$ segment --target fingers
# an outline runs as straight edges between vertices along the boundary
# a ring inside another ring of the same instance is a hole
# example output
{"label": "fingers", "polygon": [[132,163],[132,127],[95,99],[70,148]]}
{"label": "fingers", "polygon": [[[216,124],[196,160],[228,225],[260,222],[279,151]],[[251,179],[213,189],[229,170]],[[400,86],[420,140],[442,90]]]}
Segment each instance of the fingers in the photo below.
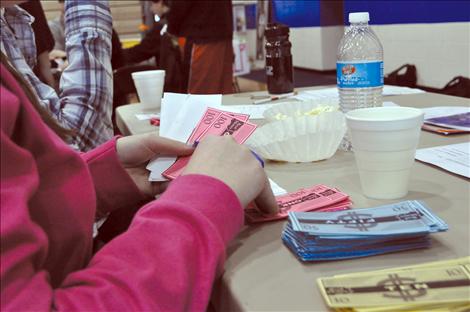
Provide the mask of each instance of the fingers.
{"label": "fingers", "polygon": [[154,155],[165,156],[185,156],[193,154],[194,149],[193,147],[181,142],[161,137],[156,134],[149,134],[147,137],[147,146],[149,150],[151,150]]}
{"label": "fingers", "polygon": [[116,144],[116,150],[119,158],[124,167],[128,167],[141,166],[147,163],[148,161],[156,156],[182,156],[191,155],[194,150],[194,148],[183,143],[169,139],[163,138],[154,133],[136,135],[119,138]]}
{"label": "fingers", "polygon": [[151,182],[152,190],[152,195],[154,196],[163,193],[168,187],[170,183],[171,182]]}
{"label": "fingers", "polygon": [[265,184],[259,195],[255,198],[255,203],[259,210],[265,214],[270,215],[272,215],[278,213],[279,209],[278,205],[273,193],[268,179],[266,175],[265,178]]}
{"label": "fingers", "polygon": [[208,137],[201,141],[197,149],[182,174],[204,174],[219,179],[232,189],[238,197],[244,207],[254,200],[260,210],[267,214],[272,214],[277,213],[278,207],[265,172],[260,162],[247,147],[237,144],[231,136],[223,137]]}

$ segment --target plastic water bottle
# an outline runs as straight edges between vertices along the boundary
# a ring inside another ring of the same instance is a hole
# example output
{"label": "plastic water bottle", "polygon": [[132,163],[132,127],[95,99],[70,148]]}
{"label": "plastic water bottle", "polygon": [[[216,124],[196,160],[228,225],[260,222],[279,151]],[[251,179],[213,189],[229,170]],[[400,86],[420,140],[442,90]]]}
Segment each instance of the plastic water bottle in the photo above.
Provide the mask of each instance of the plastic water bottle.
{"label": "plastic water bottle", "polygon": [[[339,93],[340,107],[343,113],[347,112],[354,109],[367,107],[382,106],[383,74],[383,48],[377,36],[368,25],[369,19],[369,12],[361,12],[359,13],[349,13],[349,20],[350,26],[346,29],[344,35],[339,44],[337,52],[337,84]],[[352,148],[350,141],[346,135],[340,146],[340,149],[350,151]]]}

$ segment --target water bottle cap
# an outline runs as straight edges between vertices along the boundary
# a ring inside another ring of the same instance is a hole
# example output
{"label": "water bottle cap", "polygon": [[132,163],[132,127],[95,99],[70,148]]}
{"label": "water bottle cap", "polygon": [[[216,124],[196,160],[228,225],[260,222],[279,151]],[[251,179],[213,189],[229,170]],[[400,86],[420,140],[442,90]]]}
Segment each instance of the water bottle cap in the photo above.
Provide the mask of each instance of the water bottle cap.
{"label": "water bottle cap", "polygon": [[349,13],[349,23],[364,23],[369,21],[369,13],[367,12],[356,12],[354,13]]}

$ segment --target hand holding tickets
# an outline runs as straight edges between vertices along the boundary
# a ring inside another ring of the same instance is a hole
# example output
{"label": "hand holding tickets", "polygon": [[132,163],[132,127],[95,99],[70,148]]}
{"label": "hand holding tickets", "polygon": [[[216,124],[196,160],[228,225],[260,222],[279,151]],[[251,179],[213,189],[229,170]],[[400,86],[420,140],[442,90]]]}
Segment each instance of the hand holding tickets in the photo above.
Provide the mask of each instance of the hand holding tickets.
{"label": "hand holding tickets", "polygon": [[133,135],[119,138],[116,143],[116,150],[120,161],[141,192],[151,198],[165,190],[168,182],[151,182],[148,178],[148,172],[145,167],[148,161],[156,156],[160,157],[169,156],[179,156],[192,155],[194,148],[183,143],[162,137],[154,133],[146,133],[148,134]]}
{"label": "hand holding tickets", "polygon": [[277,220],[287,218],[289,211],[325,211],[336,211],[350,208],[351,202],[348,195],[343,193],[336,189],[333,189],[323,185],[319,185],[308,188],[303,188],[297,191],[285,195],[277,196],[276,200],[279,206],[279,211],[277,214],[268,216],[264,215],[258,210],[253,207],[246,208],[245,214],[248,221],[252,223],[263,222]]}
{"label": "hand holding tickets", "polygon": [[[247,121],[249,117],[248,115],[240,114],[235,114],[226,112],[212,108],[208,108],[189,138],[187,143],[192,144],[201,140],[209,135],[214,135],[218,136],[229,135],[233,136],[236,142],[240,144],[244,143],[255,130],[257,126]],[[173,179],[179,176],[189,161],[189,157],[179,157],[175,163],[162,174],[165,178]]]}
{"label": "hand holding tickets", "polygon": [[270,214],[277,213],[278,207],[265,172],[258,161],[253,155],[249,149],[244,146],[239,145],[232,136],[208,136],[199,143],[188,164],[181,174],[202,174],[214,177],[220,180],[229,186],[235,193],[244,207],[254,200],[259,208],[265,213]]}
{"label": "hand holding tickets", "polygon": [[345,311],[343,310],[363,312],[402,311],[465,311],[470,310],[470,257],[436,262],[406,267],[366,272],[348,274],[325,278],[321,278],[317,281],[323,296],[328,306],[337,311]]}
{"label": "hand holding tickets", "polygon": [[282,239],[289,249],[294,252],[301,261],[317,261],[343,259],[361,257],[411,249],[428,247],[430,243],[429,234],[447,230],[448,226],[445,222],[436,216],[432,212],[423,202],[415,201],[407,201],[390,205],[386,205],[372,208],[333,212],[289,212],[289,221],[282,234]]}

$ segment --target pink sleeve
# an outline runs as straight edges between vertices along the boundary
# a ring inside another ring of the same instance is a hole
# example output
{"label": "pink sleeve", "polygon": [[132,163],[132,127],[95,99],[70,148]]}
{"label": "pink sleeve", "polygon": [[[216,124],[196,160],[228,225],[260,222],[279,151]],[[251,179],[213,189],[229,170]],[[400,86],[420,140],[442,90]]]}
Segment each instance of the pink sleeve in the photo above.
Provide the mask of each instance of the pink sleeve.
{"label": "pink sleeve", "polygon": [[[20,106],[18,99],[2,87],[1,133],[1,197],[0,214],[1,248],[1,311],[46,311],[51,310],[86,311],[204,311],[209,299],[213,281],[223,264],[226,244],[234,237],[242,225],[243,215],[241,204],[232,190],[220,181],[206,176],[194,175],[183,176],[176,179],[158,201],[153,201],[140,209],[127,231],[107,244],[88,262],[88,256],[94,198],[89,177],[81,160],[40,122],[39,117],[28,105]],[[112,141],[86,156],[103,205],[119,206],[118,200],[130,200],[116,193],[117,199],[111,196],[112,186],[119,187],[118,191],[126,192],[125,187],[136,187],[123,170],[112,172],[118,165]],[[47,268],[53,250],[69,250],[58,257],[74,267],[56,266]],[[36,155],[12,141],[12,135],[37,149]],[[61,272],[73,272],[58,280],[51,278],[53,270]],[[38,186],[42,186],[42,202],[37,202]],[[107,175],[113,179],[96,179],[99,174]],[[64,165],[54,173],[56,161]],[[129,195],[135,197],[135,189],[131,189]],[[64,197],[71,188],[74,194]],[[79,209],[82,205],[91,209]],[[69,215],[61,213],[71,210]]]}
{"label": "pink sleeve", "polygon": [[114,138],[94,149],[86,153],[80,154],[87,163],[92,177],[97,199],[97,209],[99,214],[105,214],[121,208],[130,208],[142,203],[146,200],[145,196],[140,191],[120,163],[116,151],[116,141],[119,137]]}
{"label": "pink sleeve", "polygon": [[188,175],[176,179],[160,199],[145,206],[137,213],[128,231],[106,245],[95,255],[86,269],[70,274],[63,284],[61,289],[56,290],[56,308],[60,310],[89,310],[166,311],[204,311],[208,303],[214,279],[223,265],[226,244],[236,235],[243,223],[242,207],[233,191],[220,181],[210,177],[197,175]]}
{"label": "pink sleeve", "polygon": [[28,204],[31,194],[38,182],[34,169],[30,169],[31,159],[29,154],[11,143],[2,133],[2,168],[11,161],[15,164],[15,172],[26,172],[21,175],[8,176],[2,171],[1,259],[2,311],[20,310],[113,311],[204,311],[208,303],[213,281],[223,265],[226,244],[236,235],[243,223],[242,206],[233,191],[223,183],[211,177],[196,175],[183,176],[173,181],[161,198],[146,205],[137,213],[128,231],[104,246],[91,260],[85,268],[70,273],[58,287],[52,287],[47,271],[41,269],[41,263],[47,258],[47,236],[28,214]]}

